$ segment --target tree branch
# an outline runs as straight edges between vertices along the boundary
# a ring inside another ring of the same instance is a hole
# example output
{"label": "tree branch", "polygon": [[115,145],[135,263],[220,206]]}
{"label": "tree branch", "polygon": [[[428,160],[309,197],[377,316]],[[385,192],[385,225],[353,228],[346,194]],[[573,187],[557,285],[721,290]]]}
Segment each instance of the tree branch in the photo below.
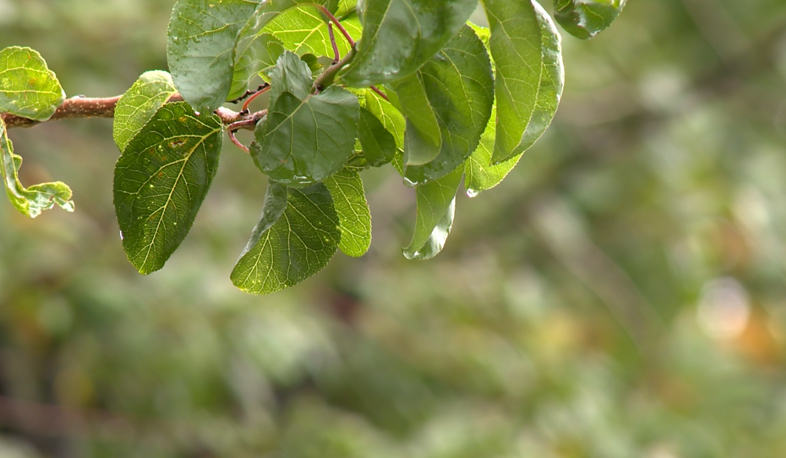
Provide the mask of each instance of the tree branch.
{"label": "tree branch", "polygon": [[[84,118],[113,118],[116,105],[121,96],[102,98],[89,98],[80,96],[67,99],[61,104],[50,119],[44,122],[61,119]],[[255,123],[265,115],[267,111],[251,113],[245,110],[238,112],[220,106],[214,113],[221,119],[224,126],[244,121],[245,123],[238,125],[235,130],[240,129],[253,130]],[[0,118],[5,124],[7,128],[22,127],[31,127],[43,123],[8,113],[0,113]],[[183,101],[181,94],[173,94],[166,103]]]}

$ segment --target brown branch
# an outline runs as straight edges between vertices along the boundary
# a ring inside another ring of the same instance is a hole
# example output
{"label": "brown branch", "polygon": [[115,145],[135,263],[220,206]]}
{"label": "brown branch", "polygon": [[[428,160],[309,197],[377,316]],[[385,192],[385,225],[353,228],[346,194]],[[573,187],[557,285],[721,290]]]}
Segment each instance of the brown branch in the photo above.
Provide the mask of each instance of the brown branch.
{"label": "brown branch", "polygon": [[[80,118],[113,118],[116,105],[121,96],[102,98],[74,97],[65,100],[57,109],[51,118],[45,122],[54,120]],[[251,113],[244,111],[236,112],[228,108],[220,107],[214,113],[221,119],[223,124],[228,125],[244,121],[250,121],[236,128],[252,130],[255,122],[262,118],[267,111]],[[0,118],[5,124],[7,128],[22,127],[32,127],[42,123],[30,119],[6,113],[0,113]],[[167,102],[174,102],[183,101],[182,95],[174,93]],[[253,125],[249,122],[253,120]]]}

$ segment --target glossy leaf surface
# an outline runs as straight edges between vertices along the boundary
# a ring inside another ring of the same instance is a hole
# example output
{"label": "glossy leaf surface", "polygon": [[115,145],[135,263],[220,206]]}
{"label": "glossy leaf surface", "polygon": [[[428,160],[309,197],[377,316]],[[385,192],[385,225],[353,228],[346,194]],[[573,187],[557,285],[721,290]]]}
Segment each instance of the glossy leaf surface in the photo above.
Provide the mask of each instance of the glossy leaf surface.
{"label": "glossy leaf surface", "polygon": [[163,104],[177,91],[169,73],[162,71],[149,71],[142,74],[132,86],[119,100],[114,110],[113,137],[121,153],[130,141],[154,115]]}
{"label": "glossy leaf surface", "polygon": [[393,158],[396,152],[396,143],[394,137],[385,127],[377,117],[365,108],[361,108],[358,125],[358,138],[363,150],[363,155],[365,159],[370,166],[377,167],[389,163]]}
{"label": "glossy leaf surface", "polygon": [[396,91],[397,99],[402,111],[406,118],[405,145],[405,153],[404,162],[408,165],[420,165],[430,162],[439,154],[442,144],[442,132],[434,109],[431,104],[423,79],[423,72],[419,71],[414,74],[398,82],[393,86]]}
{"label": "glossy leaf surface", "polygon": [[[561,55],[560,37],[548,13],[539,5],[535,5],[541,29],[543,58],[539,88],[535,108],[523,136],[522,143],[527,149],[539,138],[550,124],[556,112],[564,84],[564,71]],[[468,196],[474,196],[499,184],[517,163],[523,153],[518,154],[500,163],[492,165],[492,158],[495,133],[495,125],[493,120],[496,116],[496,105],[492,114],[492,120],[483,133],[478,147],[467,162],[465,184]]]}
{"label": "glossy leaf surface", "polygon": [[359,104],[355,95],[336,86],[331,86],[319,94],[306,96],[302,101],[290,92],[280,93],[265,120],[259,123],[255,130],[255,139],[250,148],[251,154],[258,167],[273,180],[289,186],[305,186],[323,180],[342,169],[354,150],[359,114]]}
{"label": "glossy leaf surface", "polygon": [[51,209],[55,204],[70,212],[74,211],[74,205],[71,199],[72,191],[66,184],[59,182],[41,183],[25,188],[19,180],[18,173],[22,163],[22,158],[14,153],[12,142],[8,138],[5,124],[0,118],[0,170],[8,197],[14,207],[22,213],[32,218],[40,215],[43,210]]}
{"label": "glossy leaf surface", "polygon": [[530,0],[517,1],[507,0],[482,0],[484,5],[490,28],[489,48],[495,65],[495,92],[497,104],[496,123],[496,133],[493,158],[495,164],[523,152],[524,148],[523,137],[528,123],[535,108],[542,66],[541,39],[540,27],[535,10]]}
{"label": "glossy leaf surface", "polygon": [[389,102],[373,91],[369,89],[363,89],[365,96],[361,99],[362,107],[374,115],[383,125],[386,130],[393,136],[397,149],[403,149],[406,124],[405,119],[399,110]]}
{"label": "glossy leaf surface", "polygon": [[[436,158],[427,164],[405,167],[404,176],[409,182],[418,185],[443,177],[464,163],[476,148],[489,119],[494,98],[491,65],[483,44],[470,27],[466,26],[437,55],[419,70],[428,96],[428,101],[433,108],[438,120],[442,137],[442,145]],[[408,154],[407,149],[416,144],[409,141],[410,133],[405,134],[405,158]]]}
{"label": "glossy leaf surface", "polygon": [[559,24],[572,35],[581,39],[590,39],[608,27],[618,16],[626,4],[626,0],[554,0],[555,11],[554,16]]}
{"label": "glossy leaf surface", "polygon": [[0,113],[8,113],[38,121],[44,121],[50,118],[65,99],[64,91],[54,73],[48,69],[45,61],[37,51],[23,47],[8,47],[0,50]]}
{"label": "glossy leaf surface", "polygon": [[336,212],[338,216],[341,235],[339,247],[344,254],[354,257],[359,257],[366,253],[371,243],[371,216],[366,199],[362,181],[358,172],[345,169],[324,181],[325,185],[331,194]]}
{"label": "glossy leaf surface", "polygon": [[404,255],[409,259],[426,260],[436,256],[442,249],[452,226],[455,209],[455,197],[463,175],[463,169],[459,168],[442,178],[416,188],[417,204],[417,218],[413,237],[409,245],[403,251]]}
{"label": "glossy leaf surface", "polygon": [[272,182],[267,191],[263,213],[248,243],[231,274],[232,283],[242,290],[252,294],[267,294],[275,292],[300,282],[321,270],[335,253],[341,237],[339,222],[330,193],[322,183],[301,189],[288,188]]}
{"label": "glossy leaf surface", "polygon": [[363,2],[360,12],[363,24],[363,34],[357,44],[358,53],[342,76],[342,81],[346,84],[360,87],[390,82],[409,76],[429,60],[460,30],[476,7],[478,0],[445,0],[441,1],[427,0],[368,0]]}
{"label": "glossy leaf surface", "polygon": [[114,203],[126,253],[129,260],[140,273],[147,274],[160,269],[186,236],[215,175],[221,150],[222,126],[220,119],[212,114],[197,115],[186,102],[178,102],[163,105],[151,119],[128,144],[116,165],[114,180]]}
{"label": "glossy leaf surface", "polygon": [[175,84],[183,98],[199,112],[211,112],[224,103],[228,96],[232,85],[235,61],[233,51],[238,34],[257,7],[258,0],[178,0],[173,9],[167,36],[167,58],[170,71]]}

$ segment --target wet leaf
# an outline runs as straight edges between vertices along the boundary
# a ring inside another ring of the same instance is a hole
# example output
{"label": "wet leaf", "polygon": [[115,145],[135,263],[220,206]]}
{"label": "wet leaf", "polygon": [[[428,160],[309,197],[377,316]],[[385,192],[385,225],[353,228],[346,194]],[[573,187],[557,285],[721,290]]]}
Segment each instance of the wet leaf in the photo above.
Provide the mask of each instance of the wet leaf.
{"label": "wet leaf", "polygon": [[452,226],[455,209],[455,197],[463,175],[463,168],[459,168],[442,178],[416,188],[417,204],[417,219],[413,237],[409,245],[402,251],[407,259],[427,260],[437,255],[442,249]]}
{"label": "wet leaf", "polygon": [[406,119],[404,164],[409,165],[420,165],[430,162],[439,154],[442,144],[442,134],[436,114],[429,99],[423,79],[423,72],[419,71],[414,74],[400,81],[393,85],[396,92],[398,102]]}
{"label": "wet leaf", "polygon": [[568,32],[579,39],[590,39],[608,27],[618,16],[626,4],[626,0],[554,0],[555,11],[554,15],[557,22]]}
{"label": "wet leaf", "polygon": [[136,135],[166,101],[177,91],[169,73],[162,71],[149,71],[142,74],[132,86],[120,99],[115,107],[113,127],[113,137],[120,151],[124,150],[131,138]]}
{"label": "wet leaf", "polygon": [[371,216],[366,199],[362,181],[358,172],[345,169],[323,181],[332,196],[335,210],[338,216],[341,235],[339,247],[347,256],[359,257],[366,253],[371,243]]}
{"label": "wet leaf", "polygon": [[330,193],[324,184],[319,183],[304,189],[289,188],[272,182],[267,191],[263,213],[246,246],[231,274],[232,283],[243,291],[253,294],[269,294],[301,282],[323,268],[335,253],[341,237],[339,222]]}
{"label": "wet leaf", "polygon": [[65,94],[58,80],[53,72],[49,70],[44,60],[38,52],[29,48],[15,46],[5,48],[0,51],[0,113],[8,113],[37,121],[44,121],[50,118],[65,99]]}
{"label": "wet leaf", "polygon": [[365,108],[361,108],[358,126],[358,137],[363,151],[363,155],[370,166],[377,167],[389,163],[393,158],[396,152],[396,142],[392,135],[377,117]]}
{"label": "wet leaf", "polygon": [[74,203],[70,200],[73,192],[65,183],[59,182],[41,183],[25,188],[19,180],[18,173],[22,163],[22,158],[14,153],[12,142],[8,138],[5,123],[0,118],[0,168],[9,200],[20,212],[32,218],[36,217],[44,210],[51,209],[55,204],[72,213],[74,209]]}
{"label": "wet leaf", "polygon": [[215,175],[221,150],[222,132],[221,119],[211,114],[197,115],[186,102],[164,104],[143,128],[131,139],[116,165],[114,180],[114,203],[126,253],[129,260],[140,273],[147,274],[161,268],[188,233]]}
{"label": "wet leaf", "polygon": [[444,0],[439,2],[431,0],[368,0],[363,2],[359,12],[363,23],[363,34],[357,44],[357,54],[341,77],[343,83],[353,86],[362,87],[377,84],[392,82],[410,75],[432,58],[463,26],[477,5],[477,0]]}

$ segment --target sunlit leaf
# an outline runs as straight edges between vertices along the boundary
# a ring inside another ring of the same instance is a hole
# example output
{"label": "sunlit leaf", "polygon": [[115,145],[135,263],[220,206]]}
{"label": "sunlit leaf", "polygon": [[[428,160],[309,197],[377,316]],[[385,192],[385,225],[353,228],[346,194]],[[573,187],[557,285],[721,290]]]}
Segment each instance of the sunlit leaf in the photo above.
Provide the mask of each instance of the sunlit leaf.
{"label": "sunlit leaf", "polygon": [[235,61],[233,50],[239,32],[253,13],[258,4],[258,0],[227,0],[219,1],[197,0],[178,0],[173,9],[167,34],[167,58],[170,71],[176,87],[185,100],[191,104],[197,112],[211,112],[225,102],[232,86]]}
{"label": "sunlit leaf", "polygon": [[406,126],[405,119],[399,110],[388,101],[372,90],[368,89],[363,89],[364,96],[361,100],[362,106],[380,120],[386,130],[392,134],[398,149],[403,148],[405,131]]}
{"label": "sunlit leaf", "polygon": [[555,11],[554,15],[557,21],[567,32],[580,39],[589,39],[605,29],[616,19],[624,7],[627,0],[554,0]]}
{"label": "sunlit leaf", "polygon": [[122,152],[132,137],[138,133],[142,128],[154,115],[158,110],[171,96],[177,92],[169,73],[162,71],[149,71],[142,74],[139,78],[117,103],[114,111],[113,136],[118,148]]}
{"label": "sunlit leaf", "polygon": [[[537,140],[551,123],[558,106],[564,83],[564,70],[561,56],[560,37],[549,15],[540,5],[535,4],[541,29],[542,39],[542,54],[543,58],[540,83],[535,108],[522,138],[522,142],[527,148]],[[473,196],[484,190],[490,189],[500,183],[521,158],[522,152],[500,163],[492,165],[493,146],[495,137],[496,104],[491,115],[492,120],[487,126],[481,137],[478,147],[467,162],[465,181],[468,195]]]}
{"label": "sunlit leaf", "polygon": [[[488,122],[494,98],[491,65],[483,44],[470,27],[466,26],[436,56],[420,69],[429,104],[433,107],[439,123],[442,140],[442,145],[438,155],[430,162],[423,165],[406,165],[404,172],[405,179],[416,185],[443,177],[464,163],[477,147],[480,137]],[[410,132],[406,132],[405,139],[405,157],[408,153],[406,149],[415,147],[416,143],[409,141]]]}
{"label": "sunlit leaf", "polygon": [[188,233],[215,174],[221,149],[222,131],[221,119],[211,114],[197,115],[186,102],[164,104],[150,120],[130,141],[117,162],[114,179],[114,203],[126,253],[129,260],[140,273],[147,274],[161,268]]}
{"label": "sunlit leaf", "polygon": [[20,212],[32,218],[36,217],[44,210],[50,209],[56,204],[71,213],[74,209],[74,204],[71,200],[72,192],[68,186],[61,182],[41,183],[25,188],[18,179],[18,172],[22,162],[22,158],[14,153],[12,142],[8,139],[5,123],[0,118],[0,168],[9,200]]}
{"label": "sunlit leaf", "polygon": [[231,280],[239,289],[252,294],[267,294],[275,292],[300,282],[322,269],[336,252],[341,236],[339,222],[330,193],[322,183],[300,189],[288,188],[272,182],[267,191],[263,213],[231,275]]}
{"label": "sunlit leaf", "polygon": [[476,7],[478,0],[368,0],[361,3],[360,14],[363,24],[363,34],[357,44],[358,53],[341,77],[342,81],[346,84],[359,87],[390,82],[406,77],[413,73],[430,59],[460,30]]}
{"label": "sunlit leaf", "polygon": [[[288,49],[300,55],[309,53],[319,56],[335,57],[325,17],[313,6],[305,5],[300,7],[290,9],[277,16],[264,28],[264,32],[273,36],[281,42]],[[361,26],[356,14],[351,14],[340,21],[342,25],[354,39],[359,39]],[[333,29],[337,47],[341,56],[349,52],[350,45],[337,29]]]}
{"label": "sunlit leaf", "polygon": [[358,257],[366,253],[371,243],[371,216],[366,199],[363,185],[360,175],[355,171],[345,169],[323,181],[332,196],[335,209],[338,216],[341,235],[339,247],[343,253],[349,256]]}
{"label": "sunlit leaf", "polygon": [[463,173],[463,168],[459,168],[442,178],[416,188],[417,202],[417,219],[413,237],[409,245],[403,251],[404,255],[409,259],[427,260],[437,255],[442,249],[452,226],[455,209],[455,198]]}
{"label": "sunlit leaf", "polygon": [[23,47],[8,47],[0,50],[0,113],[8,113],[38,121],[44,121],[50,118],[65,99],[65,94],[54,73],[48,69],[45,61],[37,51]]}
{"label": "sunlit leaf", "polygon": [[495,92],[497,104],[495,145],[492,159],[495,164],[525,151],[524,132],[535,108],[542,66],[542,41],[537,14],[530,0],[482,0],[484,5],[490,28],[489,46],[495,66]]}

